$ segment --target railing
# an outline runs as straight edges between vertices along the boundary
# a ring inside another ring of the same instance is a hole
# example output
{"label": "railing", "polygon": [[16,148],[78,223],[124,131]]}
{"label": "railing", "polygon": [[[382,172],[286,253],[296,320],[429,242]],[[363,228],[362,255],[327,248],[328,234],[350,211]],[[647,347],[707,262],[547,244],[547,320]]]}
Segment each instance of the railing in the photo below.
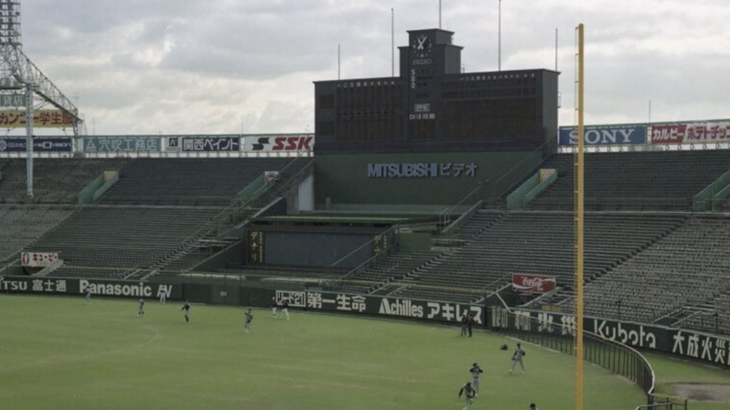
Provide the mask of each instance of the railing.
{"label": "railing", "polygon": [[[529,175],[537,170],[546,158],[545,151],[554,142],[547,141],[534,150],[510,169],[494,182],[489,200],[496,200],[500,198],[521,182]],[[535,162],[531,163],[526,162],[528,159]]]}
{"label": "railing", "polygon": [[489,180],[479,181],[477,187],[470,192],[457,203],[443,210],[438,216],[440,226],[444,226],[448,224],[449,220],[449,215],[454,212],[454,210],[462,205],[466,201],[473,196],[478,192],[485,187]]}
{"label": "railing", "polygon": [[[639,211],[644,210],[651,211],[655,210],[676,211],[691,211],[692,205],[692,198],[663,197],[605,197],[587,196],[584,198],[585,210],[590,211],[617,210],[624,210]],[[546,210],[554,209],[557,210],[571,210],[575,199],[571,197],[553,198],[540,197],[532,203],[537,206],[533,209]]]}
{"label": "railing", "polygon": [[[654,391],[655,385],[655,374],[652,367],[646,358],[635,349],[617,342],[606,339],[599,335],[584,331],[584,360],[600,366],[614,373],[625,377],[639,385],[649,398]],[[570,355],[575,355],[575,342],[571,331],[575,329],[551,323],[540,323],[522,315],[518,312],[511,312],[498,307],[491,310],[492,319],[491,327],[513,337]]]}
{"label": "railing", "polygon": [[329,287],[348,280],[352,277],[368,268],[370,266],[378,262],[393,250],[397,243],[395,239],[395,233],[398,226],[396,225],[352,251],[331,265],[332,266],[336,266],[349,258],[368,246],[372,246],[379,238],[386,237],[386,238],[391,237],[393,238],[388,246],[384,249],[357,266],[341,277],[328,283]]}

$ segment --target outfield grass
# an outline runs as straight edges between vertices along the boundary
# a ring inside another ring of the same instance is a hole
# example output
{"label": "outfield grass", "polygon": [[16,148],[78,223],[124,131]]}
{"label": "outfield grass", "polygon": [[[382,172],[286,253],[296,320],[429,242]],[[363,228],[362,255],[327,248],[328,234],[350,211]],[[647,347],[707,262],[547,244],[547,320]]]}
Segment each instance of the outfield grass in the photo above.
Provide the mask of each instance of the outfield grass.
{"label": "outfield grass", "polygon": [[[243,333],[243,308],[192,306],[191,325],[186,325],[179,305],[148,302],[146,318],[137,318],[137,302],[95,299],[86,307],[82,298],[24,297],[2,295],[0,299],[2,326],[0,337],[0,409],[95,409],[287,409],[379,409],[458,410],[464,405],[456,396],[461,385],[471,378],[468,369],[475,360],[485,369],[481,394],[472,409],[525,410],[534,400],[542,410],[573,408],[573,361],[566,355],[527,345],[526,374],[508,374],[511,353],[498,350],[503,342],[514,348],[514,342],[494,334],[478,333],[471,339],[459,338],[457,329],[402,322],[294,312],[290,321],[272,319],[268,310],[255,309],[252,334]],[[585,408],[592,410],[631,410],[646,400],[639,387],[598,367],[586,365]]]}

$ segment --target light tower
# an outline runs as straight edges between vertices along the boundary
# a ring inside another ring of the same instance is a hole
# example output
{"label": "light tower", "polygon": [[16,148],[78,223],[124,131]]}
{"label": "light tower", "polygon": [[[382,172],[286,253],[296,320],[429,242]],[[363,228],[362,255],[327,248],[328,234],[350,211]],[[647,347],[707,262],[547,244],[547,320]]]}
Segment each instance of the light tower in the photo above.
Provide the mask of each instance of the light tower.
{"label": "light tower", "polygon": [[[83,121],[78,114],[78,110],[75,106],[35,65],[22,51],[20,9],[20,0],[0,0],[0,93],[3,97],[3,101],[13,101],[14,109],[21,105],[26,107],[27,165],[28,196],[33,197],[33,105],[34,95],[38,95],[43,100],[57,108],[72,118],[74,138],[78,136],[79,128]],[[25,89],[25,96],[18,93],[20,89]]]}

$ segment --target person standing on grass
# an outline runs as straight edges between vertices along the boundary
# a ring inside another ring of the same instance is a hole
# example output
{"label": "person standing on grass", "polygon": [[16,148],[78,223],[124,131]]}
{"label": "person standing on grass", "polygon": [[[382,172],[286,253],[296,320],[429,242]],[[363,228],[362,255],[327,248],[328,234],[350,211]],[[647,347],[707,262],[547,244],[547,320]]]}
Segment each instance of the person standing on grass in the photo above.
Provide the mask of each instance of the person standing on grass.
{"label": "person standing on grass", "polygon": [[282,312],[286,318],[286,320],[289,320],[289,315],[288,310],[289,304],[289,300],[290,299],[286,298],[282,300]]}
{"label": "person standing on grass", "polygon": [[475,321],[474,317],[468,314],[467,315],[467,324],[468,336],[471,337],[472,337],[473,331],[473,326],[475,322]]}
{"label": "person standing on grass", "polygon": [[468,410],[473,402],[476,393],[473,387],[470,382],[466,382],[459,392],[459,398],[461,398],[463,392],[465,395],[465,406],[462,410]]}
{"label": "person standing on grass", "polygon": [[141,297],[139,300],[139,304],[138,317],[144,316],[145,312],[144,311],[144,306],[145,302],[143,298]]}
{"label": "person standing on grass", "polygon": [[467,334],[468,319],[466,310],[464,311],[460,319],[461,325],[461,331],[460,336],[466,336]]}
{"label": "person standing on grass", "polygon": [[521,368],[521,372],[524,374],[524,369],[523,358],[526,354],[526,352],[522,348],[520,343],[517,343],[517,347],[513,355],[512,360],[512,366],[510,372],[511,373],[512,373],[514,369],[516,364],[519,362]]}
{"label": "person standing on grass", "polygon": [[271,304],[270,303],[273,318],[277,319],[277,309],[278,305],[275,297],[272,297]]}
{"label": "person standing on grass", "polygon": [[185,314],[184,312],[186,323],[190,324],[189,323],[189,314],[191,306],[188,299],[187,301],[186,299],[184,306],[180,309],[185,311]]}
{"label": "person standing on grass", "polygon": [[250,331],[250,325],[253,319],[253,315],[252,314],[251,309],[250,307],[246,313],[245,311],[245,327],[244,329],[246,333],[249,333]]}
{"label": "person standing on grass", "polygon": [[85,294],[85,304],[87,304],[87,305],[91,303],[91,291],[88,287]]}
{"label": "person standing on grass", "polygon": [[477,363],[474,363],[471,369],[469,370],[472,375],[473,379],[473,380],[472,384],[475,390],[475,395],[477,398],[479,393],[480,379],[481,373],[483,373],[483,371],[479,366]]}

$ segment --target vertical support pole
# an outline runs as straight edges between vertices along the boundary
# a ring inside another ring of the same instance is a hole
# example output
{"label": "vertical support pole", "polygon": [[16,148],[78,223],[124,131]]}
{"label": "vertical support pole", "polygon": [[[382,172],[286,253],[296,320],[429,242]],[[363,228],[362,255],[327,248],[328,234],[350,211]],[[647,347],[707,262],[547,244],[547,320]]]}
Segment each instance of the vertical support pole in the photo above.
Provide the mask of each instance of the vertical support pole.
{"label": "vertical support pole", "polygon": [[391,76],[395,78],[394,71],[394,66],[395,68],[394,59],[395,52],[394,37],[394,10],[395,9],[391,8]]}
{"label": "vertical support pole", "polygon": [[501,0],[499,0],[498,9],[498,71],[501,71]]}
{"label": "vertical support pole", "polygon": [[25,87],[26,124],[27,150],[26,162],[27,166],[27,194],[31,199],[33,196],[33,114],[33,92],[32,85],[26,81]]}
{"label": "vertical support pole", "polygon": [[575,203],[576,241],[576,256],[575,260],[576,266],[576,339],[576,389],[575,394],[576,410],[583,410],[583,365],[584,347],[583,343],[584,297],[583,291],[584,277],[583,269],[584,265],[584,24],[579,24],[578,29],[578,102],[577,106],[578,116],[578,146],[576,166],[576,199]]}

